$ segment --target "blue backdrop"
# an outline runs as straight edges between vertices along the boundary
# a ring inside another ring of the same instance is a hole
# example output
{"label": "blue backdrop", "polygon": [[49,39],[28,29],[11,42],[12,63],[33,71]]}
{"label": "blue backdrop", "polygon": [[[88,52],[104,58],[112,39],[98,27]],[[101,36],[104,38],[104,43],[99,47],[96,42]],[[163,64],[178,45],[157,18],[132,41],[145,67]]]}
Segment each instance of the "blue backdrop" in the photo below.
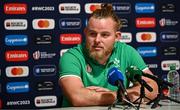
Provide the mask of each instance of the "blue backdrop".
{"label": "blue backdrop", "polygon": [[180,66],[179,61],[180,58],[179,53],[179,36],[180,28],[179,24],[180,16],[178,4],[178,0],[15,0],[1,0],[0,5],[0,50],[0,107],[5,109],[10,108],[42,108],[59,107],[61,106],[62,94],[58,82],[58,72],[59,70],[58,63],[61,56],[66,50],[84,41],[83,29],[86,25],[89,14],[94,10],[102,3],[112,3],[114,10],[122,20],[123,24],[122,33],[122,38],[121,42],[125,42],[135,47],[153,72],[161,78],[167,79],[166,77],[170,64],[176,64],[176,69],[179,71]]}

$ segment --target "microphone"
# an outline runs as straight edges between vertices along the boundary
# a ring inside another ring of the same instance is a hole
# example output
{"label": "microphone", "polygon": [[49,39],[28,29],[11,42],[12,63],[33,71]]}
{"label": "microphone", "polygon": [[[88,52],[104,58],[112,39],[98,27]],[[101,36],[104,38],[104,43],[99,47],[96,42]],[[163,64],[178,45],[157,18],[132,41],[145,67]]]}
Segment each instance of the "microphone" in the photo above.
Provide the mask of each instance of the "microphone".
{"label": "microphone", "polygon": [[124,80],[124,77],[119,69],[118,71],[118,68],[114,67],[112,68],[108,71],[108,73],[107,78],[109,83],[114,86],[117,86],[118,88],[118,92],[122,92],[123,93],[118,93],[117,96],[121,94],[124,95],[125,95],[126,99],[130,100],[129,99],[129,98],[127,94],[127,90],[126,92],[125,88],[123,84]]}
{"label": "microphone", "polygon": [[164,84],[170,87],[173,87],[175,85],[169,82],[164,80],[152,75],[145,73],[143,73],[143,76],[153,79],[155,81],[159,84]]}
{"label": "microphone", "polygon": [[[136,81],[134,76],[138,74],[141,76],[147,77],[155,81],[159,84],[160,82],[160,84],[164,84],[170,87],[175,86],[173,84],[167,81],[161,79],[156,76],[149,74],[145,73],[141,70],[135,66],[131,66],[127,68],[126,72],[129,72],[127,73],[126,74],[129,79],[132,79],[132,81]],[[133,74],[130,74],[131,73]]]}
{"label": "microphone", "polygon": [[152,87],[149,86],[141,77],[142,77],[144,73],[138,68],[135,66],[131,66],[127,68],[126,71],[126,75],[129,80],[133,82],[136,82],[137,81],[149,91],[152,92],[153,91]]}

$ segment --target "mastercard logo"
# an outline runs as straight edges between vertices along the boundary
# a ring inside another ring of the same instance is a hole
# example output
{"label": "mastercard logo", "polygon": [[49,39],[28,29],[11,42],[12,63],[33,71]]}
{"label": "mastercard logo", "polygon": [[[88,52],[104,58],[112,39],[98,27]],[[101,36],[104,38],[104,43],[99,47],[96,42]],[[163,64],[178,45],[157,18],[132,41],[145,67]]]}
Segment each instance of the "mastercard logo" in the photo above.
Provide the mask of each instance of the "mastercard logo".
{"label": "mastercard logo", "polygon": [[38,26],[41,28],[45,28],[49,27],[49,21],[47,20],[42,20],[38,21]]}
{"label": "mastercard logo", "polygon": [[144,40],[150,40],[152,38],[151,34],[145,34],[145,33],[141,35],[141,39]]}
{"label": "mastercard logo", "polygon": [[101,3],[88,3],[86,4],[85,5],[85,12],[89,14],[96,10],[96,9],[100,9],[101,7]]}
{"label": "mastercard logo", "polygon": [[155,32],[140,32],[136,33],[136,38],[137,42],[156,42],[157,37],[156,39],[157,36]]}
{"label": "mastercard logo", "polygon": [[55,23],[54,19],[34,19],[32,23],[33,27],[33,29],[42,30],[54,29],[55,25]]}
{"label": "mastercard logo", "polygon": [[11,71],[12,74],[15,75],[22,75],[23,73],[23,69],[21,68],[13,68]]}
{"label": "mastercard logo", "polygon": [[100,9],[102,7],[99,5],[92,5],[91,4],[90,9],[92,12],[96,10],[96,9]]}
{"label": "mastercard logo", "polygon": [[6,67],[6,76],[9,77],[24,77],[28,76],[29,72],[29,68],[26,66],[8,66],[10,67]]}

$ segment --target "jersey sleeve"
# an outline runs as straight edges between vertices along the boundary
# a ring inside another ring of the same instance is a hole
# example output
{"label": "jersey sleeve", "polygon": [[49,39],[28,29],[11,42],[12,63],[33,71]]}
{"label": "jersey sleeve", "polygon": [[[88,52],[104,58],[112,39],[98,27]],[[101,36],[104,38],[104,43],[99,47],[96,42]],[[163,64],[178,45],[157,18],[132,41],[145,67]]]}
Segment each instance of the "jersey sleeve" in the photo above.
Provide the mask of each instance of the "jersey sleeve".
{"label": "jersey sleeve", "polygon": [[129,64],[129,65],[133,66],[137,66],[138,68],[142,70],[146,68],[147,68],[147,66],[143,59],[137,51],[136,49],[130,46],[127,47],[129,48],[128,51],[129,49],[127,56],[128,54]]}
{"label": "jersey sleeve", "polygon": [[81,67],[79,62],[77,58],[78,57],[76,57],[72,54],[68,52],[66,52],[66,54],[65,52],[61,58],[60,57],[59,66],[59,76],[60,78],[66,76],[78,76],[79,78],[81,71],[80,73],[81,68],[80,70]]}

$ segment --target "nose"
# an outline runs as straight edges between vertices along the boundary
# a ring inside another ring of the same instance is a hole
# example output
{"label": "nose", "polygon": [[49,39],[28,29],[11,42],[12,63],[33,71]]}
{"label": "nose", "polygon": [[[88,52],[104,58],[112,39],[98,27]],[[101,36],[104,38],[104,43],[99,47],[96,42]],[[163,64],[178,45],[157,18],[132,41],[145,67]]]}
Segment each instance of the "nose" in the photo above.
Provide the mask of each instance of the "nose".
{"label": "nose", "polygon": [[97,35],[95,38],[95,42],[98,43],[101,41],[101,36],[102,35],[98,34]]}

